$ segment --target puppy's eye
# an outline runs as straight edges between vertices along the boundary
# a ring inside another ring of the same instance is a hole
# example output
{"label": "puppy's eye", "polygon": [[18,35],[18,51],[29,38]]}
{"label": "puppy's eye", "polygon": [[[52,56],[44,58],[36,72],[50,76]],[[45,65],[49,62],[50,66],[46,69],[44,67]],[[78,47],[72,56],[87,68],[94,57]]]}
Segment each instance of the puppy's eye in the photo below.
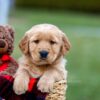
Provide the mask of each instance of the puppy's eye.
{"label": "puppy's eye", "polygon": [[34,40],[33,42],[37,44],[39,43],[39,40]]}
{"label": "puppy's eye", "polygon": [[58,43],[56,42],[51,40],[50,43],[51,45],[56,44]]}

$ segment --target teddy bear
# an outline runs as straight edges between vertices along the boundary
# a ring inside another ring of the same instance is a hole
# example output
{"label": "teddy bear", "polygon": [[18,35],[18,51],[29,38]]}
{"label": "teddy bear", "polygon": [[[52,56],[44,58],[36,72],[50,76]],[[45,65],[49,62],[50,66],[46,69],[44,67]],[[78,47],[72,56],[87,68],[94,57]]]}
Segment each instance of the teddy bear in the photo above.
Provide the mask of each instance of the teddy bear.
{"label": "teddy bear", "polygon": [[14,33],[15,33],[12,27],[10,26],[0,26],[0,93],[0,100],[2,100],[1,98],[4,98],[4,99],[5,100],[34,100],[32,99],[37,100],[65,100],[66,88],[67,88],[66,84],[66,80],[62,80],[58,82],[54,83],[53,91],[52,91],[49,93],[41,93],[37,88],[37,83],[39,79],[35,79],[35,78],[30,79],[29,88],[27,92],[25,94],[21,95],[16,95],[13,90],[13,86],[14,76],[18,67],[18,65],[15,59],[12,57],[11,56],[12,53],[14,48]]}
{"label": "teddy bear", "polygon": [[14,44],[13,46],[14,40],[14,30],[9,26],[7,26],[3,27],[5,26],[0,26],[0,75],[5,75],[3,74],[12,75],[13,76],[15,72],[17,67],[18,67],[16,60],[13,59],[10,55],[13,51],[14,46],[13,48]]}

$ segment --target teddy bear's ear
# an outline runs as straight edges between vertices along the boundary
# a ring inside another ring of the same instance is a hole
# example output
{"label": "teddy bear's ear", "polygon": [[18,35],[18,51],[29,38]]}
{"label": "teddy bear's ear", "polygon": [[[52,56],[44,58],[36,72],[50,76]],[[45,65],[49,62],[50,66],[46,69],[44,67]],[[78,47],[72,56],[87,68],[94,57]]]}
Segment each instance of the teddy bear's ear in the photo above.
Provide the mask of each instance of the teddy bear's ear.
{"label": "teddy bear's ear", "polygon": [[25,55],[28,54],[29,50],[28,51],[29,47],[28,45],[29,43],[28,36],[24,36],[21,41],[20,40],[19,46],[21,50]]}
{"label": "teddy bear's ear", "polygon": [[12,38],[14,39],[14,33],[15,35],[14,27],[13,29],[10,25],[6,25],[5,27],[8,32],[9,30],[9,34],[10,33]]}
{"label": "teddy bear's ear", "polygon": [[4,31],[5,30],[4,26],[0,25],[0,32]]}

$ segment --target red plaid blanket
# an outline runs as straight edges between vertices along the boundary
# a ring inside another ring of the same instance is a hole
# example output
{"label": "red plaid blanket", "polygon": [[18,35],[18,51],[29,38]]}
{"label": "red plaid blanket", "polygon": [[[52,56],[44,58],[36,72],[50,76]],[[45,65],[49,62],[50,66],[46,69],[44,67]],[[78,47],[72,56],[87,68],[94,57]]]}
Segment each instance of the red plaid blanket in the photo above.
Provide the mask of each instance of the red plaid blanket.
{"label": "red plaid blanket", "polygon": [[[16,95],[13,90],[13,84],[14,78],[13,77],[9,75],[4,75],[6,74],[2,75],[1,73],[0,77],[0,100],[3,100],[1,98],[3,98],[5,100],[45,100],[46,94],[47,93],[40,93],[42,92],[38,91],[37,86],[38,79],[36,79],[34,78],[30,79],[29,88],[27,92],[25,94],[21,95]],[[8,68],[9,67],[8,64],[9,61],[13,59],[8,55],[4,55],[4,57],[3,55],[1,59],[0,57],[0,60],[4,61],[2,62],[4,63],[0,64],[0,72],[1,72]]]}

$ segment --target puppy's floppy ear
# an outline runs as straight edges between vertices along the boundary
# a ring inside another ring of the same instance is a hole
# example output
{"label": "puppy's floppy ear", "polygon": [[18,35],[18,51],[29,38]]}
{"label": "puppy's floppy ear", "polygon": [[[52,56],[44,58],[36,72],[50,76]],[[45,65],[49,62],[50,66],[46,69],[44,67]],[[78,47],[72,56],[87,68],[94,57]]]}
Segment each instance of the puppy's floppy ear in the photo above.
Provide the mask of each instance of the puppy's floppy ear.
{"label": "puppy's floppy ear", "polygon": [[63,33],[62,36],[62,46],[61,51],[64,56],[67,52],[68,51],[70,50],[71,45],[66,35]]}
{"label": "puppy's floppy ear", "polygon": [[19,46],[21,50],[25,55],[28,54],[29,50],[29,43],[28,36],[27,35],[23,37],[19,44]]}

